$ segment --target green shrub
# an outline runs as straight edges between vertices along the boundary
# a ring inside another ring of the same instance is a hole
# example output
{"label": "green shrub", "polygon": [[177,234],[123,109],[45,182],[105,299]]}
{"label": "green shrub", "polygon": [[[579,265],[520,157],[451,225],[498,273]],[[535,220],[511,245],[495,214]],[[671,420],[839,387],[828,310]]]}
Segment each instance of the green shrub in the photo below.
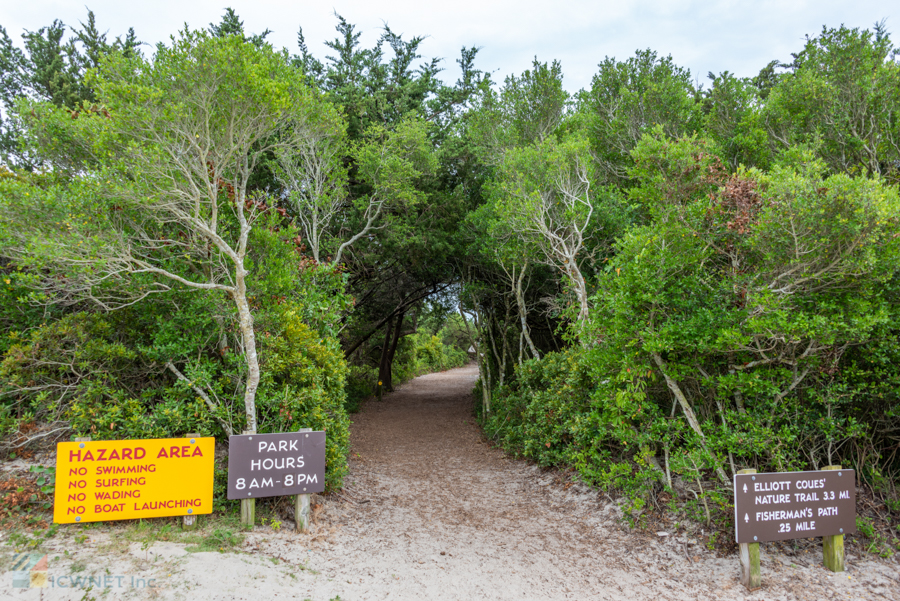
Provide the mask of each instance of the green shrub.
{"label": "green shrub", "polygon": [[[889,452],[900,409],[897,330],[900,206],[897,190],[876,179],[825,174],[822,164],[800,148],[789,163],[767,172],[747,171],[729,176],[705,141],[693,138],[675,141],[647,136],[634,152],[636,186],[631,197],[644,210],[645,224],[633,227],[616,241],[615,254],[598,277],[591,315],[578,331],[580,346],[521,364],[503,387],[493,391],[492,414],[483,418],[487,433],[507,448],[544,466],[573,466],[585,482],[626,492],[631,499],[646,499],[672,479],[696,496],[695,510],[708,521],[718,519],[711,513],[727,511],[728,471],[752,466],[761,471],[805,470],[837,463],[855,467],[869,484],[891,493],[892,485],[883,474],[898,474],[897,455]],[[696,418],[697,427],[690,426],[676,388]]]}
{"label": "green shrub", "polygon": [[396,354],[394,371],[400,375],[400,382],[422,374],[435,372],[462,366],[466,363],[468,359],[464,351],[454,346],[445,343],[440,334],[431,334],[426,331],[416,333],[404,338]]}
{"label": "green shrub", "polygon": [[[70,426],[74,434],[101,439],[158,438],[181,436],[190,432],[224,437],[224,430],[193,387],[203,390],[219,404],[215,415],[240,432],[244,410],[238,393],[243,380],[242,363],[235,353],[211,351],[205,343],[220,331],[214,319],[197,317],[203,313],[188,311],[174,316],[163,312],[159,305],[148,304],[140,310],[124,310],[109,314],[73,313],[35,329],[25,335],[17,335],[0,364],[0,385],[4,394],[0,403],[0,427],[9,435],[24,422],[60,422]],[[346,365],[336,339],[322,338],[301,321],[298,311],[285,305],[278,306],[280,330],[265,332],[260,337],[261,379],[257,401],[260,432],[292,431],[304,426],[328,431],[326,485],[330,488],[339,487],[346,472],[349,424],[343,405]],[[189,383],[175,378],[163,365],[170,361],[179,364]],[[189,297],[183,306],[192,309]]]}
{"label": "green shrub", "polygon": [[326,431],[326,486],[328,490],[340,488],[347,471],[347,456],[349,452],[349,420],[345,407],[345,389],[347,366],[337,340],[330,338],[322,339],[302,321],[298,311],[289,305],[283,305],[280,319],[281,329],[261,338],[261,379],[257,399],[259,432],[296,431],[299,427]]}

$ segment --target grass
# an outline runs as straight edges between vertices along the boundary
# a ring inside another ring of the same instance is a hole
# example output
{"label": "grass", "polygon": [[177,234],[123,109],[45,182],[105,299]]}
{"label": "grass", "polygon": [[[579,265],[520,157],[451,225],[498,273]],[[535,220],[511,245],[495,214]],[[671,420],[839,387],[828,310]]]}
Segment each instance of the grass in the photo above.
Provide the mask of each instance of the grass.
{"label": "grass", "polygon": [[139,542],[145,550],[156,542],[175,542],[188,545],[185,549],[190,552],[209,551],[234,551],[243,543],[239,516],[231,514],[213,516],[198,516],[197,527],[191,530],[182,530],[175,519],[166,519],[142,520],[132,523],[123,533],[121,538],[126,546],[130,543]]}
{"label": "grass", "polygon": [[[72,543],[73,551],[95,537],[95,532],[104,532],[113,535],[104,537],[97,551],[107,554],[125,554],[133,543],[139,543],[142,550],[147,551],[155,542],[173,542],[185,545],[188,552],[237,552],[244,543],[244,532],[250,529],[240,523],[240,516],[235,512],[224,512],[210,515],[197,516],[196,528],[186,531],[182,529],[179,518],[163,518],[64,525],[50,524],[28,515],[14,521],[9,519],[2,520],[2,525],[8,533],[4,542],[0,547],[0,558],[15,552],[35,550],[57,534],[61,534]],[[257,528],[262,527],[277,532],[283,527],[273,504],[257,503]]]}
{"label": "grass", "polygon": [[233,530],[226,527],[221,527],[215,529],[209,534],[202,538],[198,544],[186,547],[185,550],[189,552],[203,552],[216,551],[221,552],[230,551],[240,546],[243,542],[243,535]]}
{"label": "grass", "polygon": [[[129,547],[134,543],[140,543],[141,549],[145,551],[157,542],[172,542],[187,545],[186,550],[191,551],[228,550],[233,551],[243,543],[243,536],[239,534],[241,528],[238,515],[198,516],[196,528],[186,531],[182,529],[178,518],[160,518],[119,522],[97,523],[93,527],[101,527],[105,531],[114,533],[99,550],[106,554],[126,553]],[[86,533],[78,532],[73,537],[76,542],[87,539]],[[85,529],[90,525],[76,527]]]}

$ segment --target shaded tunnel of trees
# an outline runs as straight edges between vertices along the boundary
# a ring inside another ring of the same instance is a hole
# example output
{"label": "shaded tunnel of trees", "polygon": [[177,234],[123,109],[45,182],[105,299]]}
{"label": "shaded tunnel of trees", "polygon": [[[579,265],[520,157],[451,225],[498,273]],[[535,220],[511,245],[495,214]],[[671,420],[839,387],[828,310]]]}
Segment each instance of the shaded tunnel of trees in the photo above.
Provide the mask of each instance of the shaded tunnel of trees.
{"label": "shaded tunnel of trees", "polygon": [[323,428],[329,431],[328,486],[339,487],[346,472],[349,416],[361,400],[418,374],[478,360],[475,412],[491,441],[544,466],[568,467],[589,484],[626,493],[636,513],[665,491],[689,491],[698,499],[726,502],[731,474],[745,467],[776,471],[850,465],[896,518],[900,509],[900,345],[898,339],[900,252],[900,63],[884,21],[867,30],[824,27],[788,57],[775,57],[752,78],[712,72],[701,85],[669,56],[647,49],[626,58],[601,57],[590,87],[567,93],[560,62],[534,60],[531,69],[496,80],[478,65],[476,47],[462,47],[457,82],[442,82],[442,60],[420,56],[421,37],[406,39],[385,26],[374,47],[361,47],[359,30],[339,15],[328,58],[313,57],[300,30],[294,52],[276,50],[228,9],[220,21],[154,46],[140,43],[133,29],[113,39],[99,31],[93,12],[75,29],[58,22],[24,35],[21,48],[0,28],[2,95],[0,198],[0,341],[0,422],[7,451],[23,448],[48,431],[116,438]]}

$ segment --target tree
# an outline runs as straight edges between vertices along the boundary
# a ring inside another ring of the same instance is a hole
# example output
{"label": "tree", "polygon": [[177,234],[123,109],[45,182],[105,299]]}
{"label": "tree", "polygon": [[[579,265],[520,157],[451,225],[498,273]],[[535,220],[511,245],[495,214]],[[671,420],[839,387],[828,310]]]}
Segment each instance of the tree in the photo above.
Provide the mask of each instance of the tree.
{"label": "tree", "polygon": [[470,134],[477,144],[481,159],[491,165],[501,161],[505,151],[511,148],[540,143],[555,132],[562,122],[569,102],[569,96],[562,86],[562,69],[559,62],[541,63],[535,58],[532,69],[524,71],[520,76],[510,75],[505,80],[503,86],[498,93],[487,85],[483,85],[477,104],[474,108]]}
{"label": "tree", "polygon": [[[424,37],[405,39],[386,26],[373,48],[360,48],[360,31],[337,14],[337,37],[327,44],[332,52],[320,62],[310,55],[301,31],[298,35],[300,54],[291,60],[304,69],[306,77],[321,89],[347,119],[344,157],[326,169],[346,169],[348,183],[343,191],[333,188],[331,194],[312,195],[313,186],[303,190],[293,187],[294,211],[301,211],[318,223],[303,226],[322,233],[317,242],[320,259],[340,263],[348,278],[348,289],[357,302],[342,331],[346,357],[378,367],[384,383],[390,371],[381,357],[388,361],[414,322],[417,308],[427,296],[444,291],[457,276],[463,247],[458,229],[470,198],[459,191],[472,169],[471,150],[456,136],[465,118],[466,105],[482,76],[473,65],[476,50],[463,48],[459,62],[463,74],[453,87],[439,81],[439,59],[421,58],[419,49]],[[299,183],[310,177],[299,173],[293,179]],[[403,330],[395,328],[403,314]]]}
{"label": "tree", "polygon": [[259,47],[265,44],[265,39],[271,32],[268,28],[260,34],[252,34],[248,36],[244,32],[244,27],[243,22],[232,8],[227,7],[219,24],[209,23],[209,31],[213,36],[223,38],[231,35],[235,35],[239,37],[244,41]]}
{"label": "tree", "polygon": [[10,156],[15,150],[17,146],[18,131],[14,123],[10,121],[8,114],[17,99],[22,96],[25,88],[22,75],[25,58],[21,50],[15,46],[4,28],[0,25],[0,105],[0,158],[0,162],[10,164]]}
{"label": "tree", "polygon": [[741,79],[726,71],[717,76],[709,74],[712,84],[711,88],[706,92],[703,105],[706,113],[704,129],[707,135],[719,145],[723,156],[732,170],[736,170],[740,165],[766,168],[771,160],[771,152],[768,135],[762,117],[763,106],[757,86],[749,79]]}
{"label": "tree", "polygon": [[631,163],[630,153],[644,135],[656,127],[661,127],[668,137],[675,138],[695,131],[700,127],[698,104],[695,99],[696,93],[690,79],[690,72],[676,65],[671,56],[661,57],[651,50],[638,50],[634,57],[622,62],[608,56],[599,66],[599,71],[593,78],[590,90],[585,90],[579,97],[579,108],[586,115],[593,154],[603,179],[608,182],[622,184],[629,182],[627,173]]}
{"label": "tree", "polygon": [[[355,26],[336,13],[338,37],[326,44],[335,54],[327,57],[321,86],[344,111],[348,120],[348,132],[351,139],[358,139],[372,125],[397,123],[414,111],[425,117],[426,100],[442,86],[437,77],[439,59],[432,59],[415,68],[414,62],[421,58],[417,49],[425,37],[418,36],[406,41],[386,25],[375,46],[368,49],[359,48],[360,33]],[[394,55],[387,59],[383,48],[386,43]],[[303,63],[310,64],[311,57],[304,55]]]}
{"label": "tree", "polygon": [[782,76],[769,95],[764,112],[767,127],[777,150],[784,151],[799,143],[814,145],[831,170],[852,173],[861,171],[898,178],[897,163],[900,158],[900,101],[900,65],[897,61],[898,54],[884,30],[874,32],[841,26],[835,29],[824,28],[819,36],[808,40],[803,50],[795,55],[789,71]]}
{"label": "tree", "polygon": [[[375,125],[369,128],[362,139],[348,148],[343,129],[343,122],[332,107],[323,110],[318,108],[317,113],[298,125],[304,130],[298,150],[292,147],[276,151],[277,162],[276,171],[302,228],[316,262],[323,262],[326,248],[334,254],[327,261],[334,267],[340,264],[345,251],[361,239],[386,226],[389,212],[401,212],[415,207],[425,196],[414,186],[420,178],[435,169],[435,158],[427,137],[427,123],[413,118],[403,121],[393,128]],[[369,192],[348,200],[347,187],[347,171],[343,163],[348,154],[352,158],[358,183],[369,186]],[[356,223],[350,220],[348,208],[362,218]]]}
{"label": "tree", "polygon": [[107,35],[98,30],[94,13],[88,10],[87,23],[81,23],[81,30],[74,30],[68,40],[63,40],[67,28],[63,22],[55,19],[51,25],[32,31],[25,31],[22,36],[25,48],[24,52],[13,44],[4,28],[0,27],[0,126],[0,161],[28,168],[38,167],[19,148],[19,137],[25,133],[21,123],[13,117],[15,102],[24,97],[46,101],[60,107],[75,108],[85,101],[93,102],[95,98],[91,88],[85,81],[86,70],[98,67],[103,57],[111,53],[135,54],[140,44],[131,27],[124,38],[118,37],[112,42],[107,41]]}
{"label": "tree", "polygon": [[[537,359],[542,355],[533,339],[529,313],[535,303],[527,300],[526,295],[536,263],[543,255],[531,238],[523,238],[515,220],[509,219],[508,206],[503,204],[504,192],[500,191],[501,181],[516,169],[521,154],[558,136],[569,104],[569,97],[562,84],[562,70],[559,62],[541,63],[535,58],[531,69],[518,76],[508,76],[499,91],[495,91],[486,79],[482,84],[470,117],[468,132],[480,160],[491,167],[492,181],[487,187],[497,193],[488,195],[488,202],[470,214],[467,220],[473,230],[472,247],[496,273],[483,272],[481,277],[491,279],[507,288],[501,301],[494,295],[477,295],[484,303],[478,308],[487,315],[497,314],[493,320],[482,320],[481,334],[493,343],[483,345],[494,352],[498,373],[497,383],[502,385],[509,365],[515,364],[515,358],[507,363],[507,355],[512,352],[507,340],[509,325],[518,320],[518,364],[522,363],[528,352]],[[536,294],[555,295],[557,287],[553,277],[541,279],[544,284]],[[506,313],[509,296],[515,300],[516,317]],[[493,302],[497,302],[497,307],[488,307]]]}
{"label": "tree", "polygon": [[559,143],[552,138],[532,147],[517,148],[508,152],[499,170],[498,183],[491,194],[495,199],[498,214],[517,235],[523,245],[532,245],[537,249],[542,261],[561,270],[567,277],[575,295],[578,307],[576,320],[583,321],[589,312],[587,283],[581,269],[586,236],[590,235],[595,202],[592,191],[594,179],[593,164],[585,139],[574,137]]}
{"label": "tree", "polygon": [[[344,122],[333,105],[318,106],[293,125],[302,129],[305,135],[299,137],[300,143],[297,148],[280,148],[274,153],[273,170],[276,180],[281,186],[294,215],[301,225],[302,234],[315,262],[322,263],[325,259],[325,253],[332,250],[330,243],[335,233],[333,227],[347,201],[347,170],[344,164],[348,151]],[[340,260],[339,252],[333,262],[336,266]]]}
{"label": "tree", "polygon": [[[889,292],[900,264],[896,227],[900,206],[896,190],[877,180],[840,174],[825,176],[825,165],[807,152],[797,154],[794,162],[767,172],[744,170],[730,176],[706,140],[691,138],[671,142],[661,133],[645,137],[635,150],[632,176],[642,184],[632,190],[632,200],[648,207],[649,222],[633,228],[618,240],[610,269],[600,276],[590,324],[583,330],[596,344],[598,373],[623,387],[643,379],[640,399],[655,398],[656,407],[664,416],[674,397],[701,448],[706,466],[715,468],[724,482],[719,453],[727,455],[740,446],[732,442],[712,444],[711,435],[728,437],[736,414],[745,422],[763,425],[761,430],[745,435],[776,468],[786,469],[796,461],[799,432],[829,419],[828,398],[841,392],[840,359],[851,347],[867,344],[882,336],[896,305]],[[653,389],[644,379],[650,373],[661,375],[662,387]]]}
{"label": "tree", "polygon": [[185,31],[169,47],[159,46],[153,60],[119,54],[103,64],[100,71],[89,80],[102,107],[72,115],[49,104],[22,104],[22,110],[35,113],[31,123],[38,140],[50,140],[66,129],[90,157],[78,179],[41,187],[12,182],[5,191],[2,209],[4,254],[41,276],[41,286],[55,300],[88,298],[108,309],[132,303],[145,296],[177,286],[229,295],[237,312],[248,374],[243,396],[247,431],[256,432],[255,395],[260,376],[253,314],[248,289],[251,231],[258,219],[278,219],[264,198],[247,188],[251,175],[268,153],[300,147],[305,131],[297,125],[311,106],[321,102],[282,55],[231,36],[216,38],[205,33]]}

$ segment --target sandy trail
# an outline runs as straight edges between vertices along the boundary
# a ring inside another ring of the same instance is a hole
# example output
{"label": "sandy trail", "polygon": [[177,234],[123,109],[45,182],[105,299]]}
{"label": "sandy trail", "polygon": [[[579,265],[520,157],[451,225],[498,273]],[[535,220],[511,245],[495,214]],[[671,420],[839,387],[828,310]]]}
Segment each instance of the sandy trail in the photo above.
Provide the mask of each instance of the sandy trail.
{"label": "sandy trail", "polygon": [[[566,489],[553,482],[552,476],[485,444],[471,414],[471,393],[478,369],[468,367],[417,378],[353,417],[351,474],[342,498],[327,498],[311,535],[256,528],[242,553],[185,553],[183,545],[158,543],[146,551],[134,545],[119,557],[94,558],[105,562],[108,571],[158,578],[155,588],[111,590],[101,598],[223,599],[400,600],[712,599],[900,599],[900,570],[895,562],[848,558],[849,572],[835,575],[821,567],[821,548],[801,558],[762,549],[764,588],[751,594],[740,585],[738,556],[719,558],[690,539],[623,530],[618,524],[616,507],[587,488],[576,484]],[[38,599],[37,591],[13,591],[0,582],[0,598]],[[81,599],[72,591],[46,589],[43,599]]]}

